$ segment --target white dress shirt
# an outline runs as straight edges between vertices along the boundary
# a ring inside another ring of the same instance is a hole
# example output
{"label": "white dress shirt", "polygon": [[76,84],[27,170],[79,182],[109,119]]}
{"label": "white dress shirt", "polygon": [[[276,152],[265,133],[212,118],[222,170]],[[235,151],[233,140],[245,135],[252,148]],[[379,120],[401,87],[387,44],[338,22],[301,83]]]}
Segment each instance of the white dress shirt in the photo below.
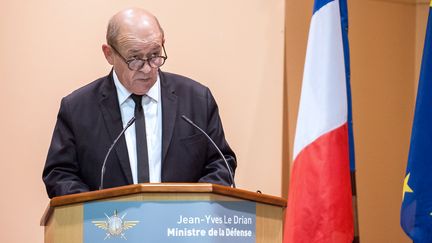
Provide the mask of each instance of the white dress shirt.
{"label": "white dress shirt", "polygon": [[[160,85],[160,77],[158,76],[156,82],[142,99],[142,104],[144,112],[146,128],[149,169],[149,181],[152,183],[156,183],[161,182],[161,171],[162,125],[162,111]],[[123,126],[124,128],[127,123],[134,115],[135,103],[130,96],[132,93],[127,90],[120,82],[114,70],[113,72],[113,77],[117,92],[120,108]],[[137,160],[136,139],[135,124],[127,129],[124,135],[126,140],[131,170],[134,184],[138,184],[137,173]]]}

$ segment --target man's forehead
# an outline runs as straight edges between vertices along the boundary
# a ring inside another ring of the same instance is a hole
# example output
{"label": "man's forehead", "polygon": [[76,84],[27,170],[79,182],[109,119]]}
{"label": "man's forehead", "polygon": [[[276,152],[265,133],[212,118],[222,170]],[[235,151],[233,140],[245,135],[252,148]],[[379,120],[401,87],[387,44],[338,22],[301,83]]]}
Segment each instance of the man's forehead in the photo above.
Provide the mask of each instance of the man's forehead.
{"label": "man's forehead", "polygon": [[123,34],[119,34],[117,41],[120,47],[131,48],[136,47],[140,49],[145,48],[150,48],[160,46],[163,44],[163,38],[161,33],[153,33],[149,35],[138,35],[131,33],[127,33]]}
{"label": "man's forehead", "polygon": [[144,53],[149,52],[158,51],[162,48],[160,44],[156,42],[151,42],[153,43],[147,43],[142,45],[138,44],[138,45],[125,46],[125,49],[127,53],[131,54]]}

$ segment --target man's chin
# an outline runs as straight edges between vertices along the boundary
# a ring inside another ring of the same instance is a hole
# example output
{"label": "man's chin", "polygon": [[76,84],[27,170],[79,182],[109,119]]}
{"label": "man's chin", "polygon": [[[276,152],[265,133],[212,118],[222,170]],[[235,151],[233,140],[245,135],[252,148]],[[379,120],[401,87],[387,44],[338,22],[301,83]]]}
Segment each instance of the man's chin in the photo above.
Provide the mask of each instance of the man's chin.
{"label": "man's chin", "polygon": [[140,85],[136,85],[132,88],[132,90],[133,88],[132,93],[139,95],[143,95],[146,94],[153,85],[149,82],[143,82],[139,84],[142,84]]}

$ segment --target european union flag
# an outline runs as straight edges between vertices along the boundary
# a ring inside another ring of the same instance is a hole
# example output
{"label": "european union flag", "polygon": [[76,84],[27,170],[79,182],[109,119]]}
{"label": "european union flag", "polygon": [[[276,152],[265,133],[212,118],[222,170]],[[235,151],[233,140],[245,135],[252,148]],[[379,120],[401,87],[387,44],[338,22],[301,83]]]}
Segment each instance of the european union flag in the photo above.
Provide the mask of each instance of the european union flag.
{"label": "european union flag", "polygon": [[422,64],[418,88],[414,119],[411,138],[411,142],[406,173],[403,186],[403,200],[401,210],[401,226],[411,239],[416,243],[432,243],[432,25],[431,12],[432,2],[431,2],[425,40]]}

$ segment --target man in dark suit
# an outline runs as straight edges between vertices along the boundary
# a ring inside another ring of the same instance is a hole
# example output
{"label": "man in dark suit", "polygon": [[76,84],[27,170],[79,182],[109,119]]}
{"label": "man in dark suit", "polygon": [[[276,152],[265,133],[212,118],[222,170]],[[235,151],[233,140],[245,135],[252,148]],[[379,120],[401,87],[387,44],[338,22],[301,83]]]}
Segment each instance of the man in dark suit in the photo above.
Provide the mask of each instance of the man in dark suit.
{"label": "man in dark suit", "polygon": [[182,114],[187,116],[211,136],[227,159],[230,168],[234,173],[236,166],[235,155],[226,142],[216,102],[208,88],[186,77],[161,71],[159,67],[163,65],[167,57],[164,46],[164,33],[156,18],[145,10],[133,8],[124,10],[113,16],[109,23],[107,33],[107,43],[102,46],[104,56],[113,67],[111,73],[79,89],[62,99],[43,174],[43,178],[49,197],[95,190],[99,188],[103,161],[109,147],[132,117],[136,118],[135,122],[120,139],[107,160],[104,181],[104,188],[144,182],[207,182],[225,185],[230,185],[231,181],[227,166],[216,150],[197,129],[181,119]]}

